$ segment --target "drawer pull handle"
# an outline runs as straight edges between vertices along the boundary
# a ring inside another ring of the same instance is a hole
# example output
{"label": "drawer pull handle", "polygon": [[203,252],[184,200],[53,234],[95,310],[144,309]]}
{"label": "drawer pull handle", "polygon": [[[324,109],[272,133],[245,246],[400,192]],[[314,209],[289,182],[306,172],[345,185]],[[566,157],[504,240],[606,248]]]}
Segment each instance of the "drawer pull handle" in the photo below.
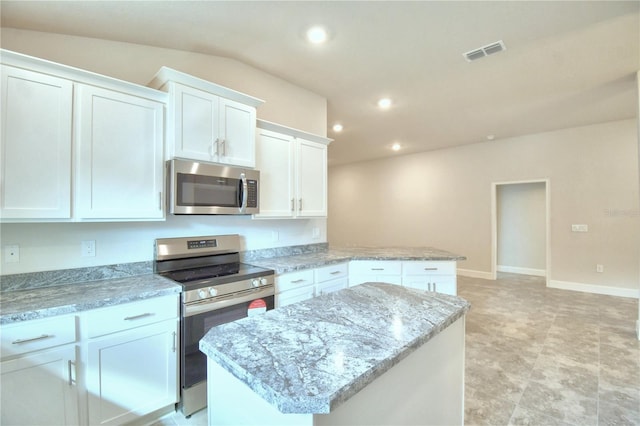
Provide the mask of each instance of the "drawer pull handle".
{"label": "drawer pull handle", "polygon": [[140,319],[146,317],[155,315],[152,313],[144,313],[138,315],[127,317],[124,318],[125,321]]}
{"label": "drawer pull handle", "polygon": [[12,342],[12,344],[20,344],[24,343],[31,342],[48,338],[52,337],[56,337],[53,335],[43,334],[43,335],[36,337],[24,339],[18,339]]}
{"label": "drawer pull handle", "polygon": [[299,280],[294,280],[290,282],[292,283],[300,283],[306,281],[303,279],[297,279]]}
{"label": "drawer pull handle", "polygon": [[427,267],[429,268],[424,268],[425,271],[435,271],[439,269],[436,267]]}
{"label": "drawer pull handle", "polygon": [[384,268],[371,268],[372,271],[384,271]]}
{"label": "drawer pull handle", "polygon": [[332,275],[336,275],[341,273],[341,271],[334,271],[330,273]]}

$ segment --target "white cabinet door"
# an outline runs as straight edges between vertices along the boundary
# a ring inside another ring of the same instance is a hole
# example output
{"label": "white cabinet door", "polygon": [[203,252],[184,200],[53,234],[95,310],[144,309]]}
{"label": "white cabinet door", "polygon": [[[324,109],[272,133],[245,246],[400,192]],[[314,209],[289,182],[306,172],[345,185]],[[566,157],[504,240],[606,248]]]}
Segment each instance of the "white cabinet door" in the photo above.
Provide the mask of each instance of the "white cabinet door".
{"label": "white cabinet door", "polygon": [[294,147],[295,141],[292,136],[258,128],[256,146],[256,166],[260,173],[260,213],[254,216],[259,218],[278,217],[294,217],[294,201],[295,197],[294,190],[294,162],[295,154]]}
{"label": "white cabinet door", "polygon": [[172,139],[173,150],[169,150],[169,158],[175,157],[247,167],[255,167],[255,136],[256,108],[201,90],[171,82],[173,90],[172,96],[173,108],[173,116],[169,118],[174,121]]}
{"label": "white cabinet door", "polygon": [[71,157],[72,135],[72,103],[73,83],[67,80],[7,66],[1,66],[2,87],[1,152],[1,172],[0,216],[4,219],[67,219],[71,217]]}
{"label": "white cabinet door", "polygon": [[223,98],[220,98],[219,110],[220,112],[219,140],[218,157],[217,162],[252,168],[256,165],[255,156],[255,140],[256,108]]}
{"label": "white cabinet door", "polygon": [[297,138],[297,201],[296,205],[298,217],[327,217],[327,145],[304,140]]}
{"label": "white cabinet door", "polygon": [[351,261],[349,265],[349,287],[368,282],[380,282],[400,285],[402,282],[402,262],[398,261],[388,261],[365,260],[361,261]]}
{"label": "white cabinet door", "polygon": [[161,103],[109,90],[78,84],[76,92],[77,105],[75,110],[77,127],[76,151],[77,171],[77,217],[81,219],[162,219],[163,157],[163,115],[164,107]]}
{"label": "white cabinet door", "polygon": [[52,349],[33,353],[0,363],[1,377],[0,381],[1,409],[0,423],[4,425],[78,425],[79,411],[79,396],[76,384],[76,350],[75,345],[68,345]]}
{"label": "white cabinet door", "polygon": [[90,340],[88,344],[88,357],[86,379],[88,396],[89,424],[120,424],[128,422],[178,401],[178,367],[177,360],[178,330],[178,320],[170,320],[129,330]]}
{"label": "white cabinet door", "polygon": [[424,290],[437,292],[454,295],[457,295],[456,261],[404,261],[402,267],[403,271],[402,284],[404,286]]}
{"label": "white cabinet door", "polygon": [[276,302],[276,307],[281,307],[300,302],[310,299],[315,297],[315,290],[313,285],[306,285],[298,288],[286,291],[279,293],[277,293],[275,298]]}
{"label": "white cabinet door", "polygon": [[216,143],[219,131],[219,97],[209,93],[175,83],[173,83],[173,95],[172,99],[174,116],[169,118],[174,121],[173,150],[168,157],[177,157],[205,161],[214,161],[217,147]]}

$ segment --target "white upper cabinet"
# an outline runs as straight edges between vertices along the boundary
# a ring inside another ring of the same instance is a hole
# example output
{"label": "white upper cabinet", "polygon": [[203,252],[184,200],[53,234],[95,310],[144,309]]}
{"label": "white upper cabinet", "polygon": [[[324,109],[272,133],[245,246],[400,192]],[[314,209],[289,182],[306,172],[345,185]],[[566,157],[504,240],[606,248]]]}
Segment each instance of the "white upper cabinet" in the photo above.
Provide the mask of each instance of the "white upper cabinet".
{"label": "white upper cabinet", "polygon": [[168,159],[175,157],[247,167],[255,167],[255,141],[256,107],[263,103],[261,100],[175,70],[163,66],[148,86],[169,92],[169,108],[167,124],[168,137],[166,155]]}
{"label": "white upper cabinet", "polygon": [[163,103],[78,83],[76,91],[75,121],[76,125],[77,215],[78,219],[150,219],[163,217],[162,201],[163,185]]}
{"label": "white upper cabinet", "polygon": [[72,104],[73,84],[68,80],[26,70],[3,65],[1,69],[2,115],[0,126],[2,130],[1,145],[1,175],[0,214],[3,219],[69,219],[71,215],[71,159],[72,137]]}
{"label": "white upper cabinet", "polygon": [[164,112],[167,95],[159,91],[86,71],[8,51],[2,50],[2,84],[1,219],[8,222],[162,220],[164,216],[163,201],[163,176]]}
{"label": "white upper cabinet", "polygon": [[258,218],[284,218],[327,217],[327,150],[330,139],[311,134],[262,120],[257,120],[256,168],[261,172],[260,191],[260,213],[253,217]]}

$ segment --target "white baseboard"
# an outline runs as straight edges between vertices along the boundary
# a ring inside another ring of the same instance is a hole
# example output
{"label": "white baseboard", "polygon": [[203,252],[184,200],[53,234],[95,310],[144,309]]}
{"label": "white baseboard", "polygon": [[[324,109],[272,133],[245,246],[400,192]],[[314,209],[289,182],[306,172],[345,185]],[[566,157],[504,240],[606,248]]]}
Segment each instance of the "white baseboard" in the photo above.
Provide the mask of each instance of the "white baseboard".
{"label": "white baseboard", "polygon": [[546,269],[537,269],[521,267],[506,266],[502,265],[498,265],[497,268],[498,272],[503,272],[519,274],[530,275],[537,276],[546,277]]}
{"label": "white baseboard", "polygon": [[640,298],[640,293],[638,289],[604,286],[572,282],[553,280],[549,280],[548,287],[553,288],[576,291],[622,297],[633,298],[637,299]]}
{"label": "white baseboard", "polygon": [[493,280],[493,276],[492,276],[491,272],[487,272],[474,270],[462,269],[458,268],[457,270],[457,274],[463,276],[473,278],[478,278],[482,279]]}

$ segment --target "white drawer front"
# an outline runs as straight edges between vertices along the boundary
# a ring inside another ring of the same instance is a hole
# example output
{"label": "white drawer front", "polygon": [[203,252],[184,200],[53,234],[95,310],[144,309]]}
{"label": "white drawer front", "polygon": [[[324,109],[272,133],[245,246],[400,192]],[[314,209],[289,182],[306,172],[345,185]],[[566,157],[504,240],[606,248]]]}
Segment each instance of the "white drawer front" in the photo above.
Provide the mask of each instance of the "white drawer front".
{"label": "white drawer front", "polygon": [[315,271],[315,282],[320,283],[326,281],[340,278],[344,278],[348,276],[348,263],[342,263],[340,264],[330,265],[318,268]]}
{"label": "white drawer front", "polygon": [[306,270],[296,271],[275,276],[276,293],[278,293],[300,287],[308,285],[312,285],[314,282],[314,269],[308,269]]}
{"label": "white drawer front", "polygon": [[374,275],[378,276],[387,275],[401,275],[402,267],[402,262],[398,261],[351,261],[349,267],[349,272],[354,275]]}
{"label": "white drawer front", "polygon": [[178,295],[174,296],[161,297],[104,308],[88,311],[86,314],[86,320],[88,337],[91,338],[116,332],[150,324],[178,317]]}
{"label": "white drawer front", "polygon": [[456,262],[448,261],[407,261],[403,263],[403,275],[456,275]]}
{"label": "white drawer front", "polygon": [[74,342],[76,341],[76,319],[75,315],[65,315],[39,320],[28,321],[18,324],[3,326],[0,331],[1,335],[1,357],[4,358],[19,354],[40,350]]}
{"label": "white drawer front", "polygon": [[276,294],[276,307],[282,307],[287,305],[304,301],[313,298],[315,295],[315,291],[314,286],[305,286],[307,287],[297,288],[291,290]]}

